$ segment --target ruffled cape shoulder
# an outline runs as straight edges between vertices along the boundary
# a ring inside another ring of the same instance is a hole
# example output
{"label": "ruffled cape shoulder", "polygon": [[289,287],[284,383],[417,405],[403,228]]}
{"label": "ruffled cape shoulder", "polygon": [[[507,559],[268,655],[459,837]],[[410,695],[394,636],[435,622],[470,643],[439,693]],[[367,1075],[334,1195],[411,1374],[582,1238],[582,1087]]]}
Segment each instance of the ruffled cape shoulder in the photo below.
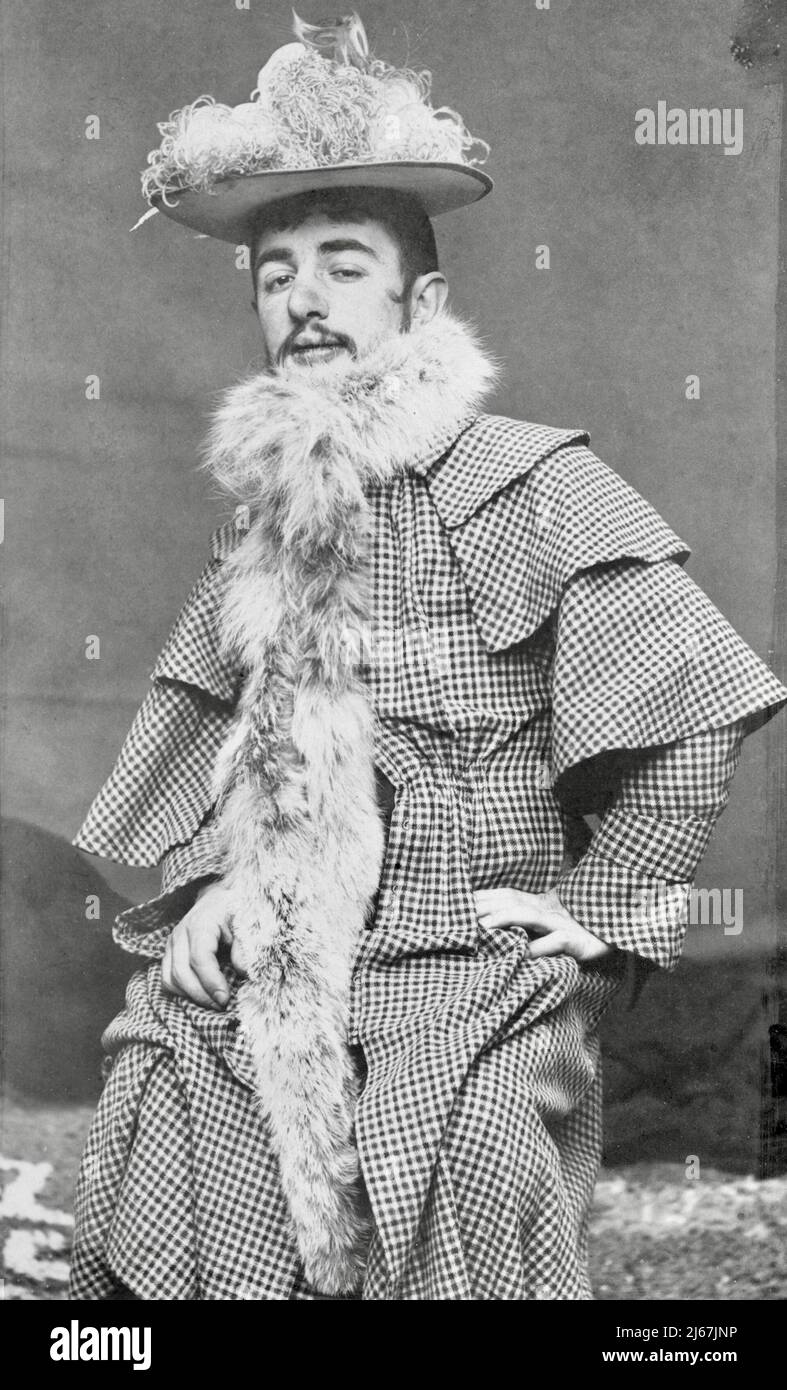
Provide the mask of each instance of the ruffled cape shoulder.
{"label": "ruffled cape shoulder", "polygon": [[[490,415],[478,415],[437,461],[413,467],[422,475],[461,568],[478,631],[490,653],[501,653],[523,643],[546,623],[555,625],[555,650],[552,687],[552,774],[556,785],[603,752],[663,745],[743,718],[749,733],[787,700],[787,691],[682,568],[690,549],[643,498],[590,450],[585,431],[547,427]],[[74,843],[87,850],[132,864],[158,864],[167,851],[189,842],[211,810],[211,776],[217,754],[232,725],[243,672],[232,667],[219,648],[217,616],[223,592],[223,562],[244,537],[250,519],[241,512],[213,533],[211,560],[189,596],[153,669],[153,686],[141,708],[110,777],[93,804]]]}

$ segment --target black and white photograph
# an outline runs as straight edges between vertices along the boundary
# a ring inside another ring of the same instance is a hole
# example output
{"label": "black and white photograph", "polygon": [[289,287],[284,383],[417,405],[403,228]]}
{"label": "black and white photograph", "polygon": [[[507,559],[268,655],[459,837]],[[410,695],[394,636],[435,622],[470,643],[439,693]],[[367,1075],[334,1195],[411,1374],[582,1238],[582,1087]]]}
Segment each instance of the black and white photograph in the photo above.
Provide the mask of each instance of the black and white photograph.
{"label": "black and white photograph", "polygon": [[787,1035],[784,841],[787,833],[787,502],[782,118],[785,9],[775,0],[372,0],[346,14],[275,0],[10,1],[4,16],[3,312],[2,1073],[0,1240],[5,1301],[50,1304],[47,1362],[125,1361],[156,1369],[146,1310],[81,1308],[82,1303],[329,1301],[528,1301],[608,1304],[594,1367],[607,1361],[736,1362],[740,1306],[787,1298]]}

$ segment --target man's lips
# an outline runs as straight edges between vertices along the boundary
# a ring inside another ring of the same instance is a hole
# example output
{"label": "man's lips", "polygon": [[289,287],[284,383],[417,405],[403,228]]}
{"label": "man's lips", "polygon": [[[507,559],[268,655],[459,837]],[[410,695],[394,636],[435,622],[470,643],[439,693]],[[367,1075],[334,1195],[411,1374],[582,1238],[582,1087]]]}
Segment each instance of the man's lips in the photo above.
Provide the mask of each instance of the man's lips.
{"label": "man's lips", "polygon": [[345,348],[345,344],[337,339],[327,338],[312,341],[308,340],[293,343],[289,351],[291,355],[309,355],[324,352],[334,352]]}
{"label": "man's lips", "polygon": [[295,339],[284,347],[280,360],[290,358],[301,363],[322,362],[330,360],[341,352],[352,352],[352,344],[344,338],[324,335],[317,338],[309,338]]}

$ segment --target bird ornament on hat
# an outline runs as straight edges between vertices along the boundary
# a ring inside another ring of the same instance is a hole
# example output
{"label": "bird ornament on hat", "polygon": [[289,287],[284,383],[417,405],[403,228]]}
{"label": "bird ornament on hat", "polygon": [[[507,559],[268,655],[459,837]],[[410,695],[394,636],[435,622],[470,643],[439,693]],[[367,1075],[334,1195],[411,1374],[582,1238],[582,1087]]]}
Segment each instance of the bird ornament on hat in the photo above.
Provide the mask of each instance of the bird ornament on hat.
{"label": "bird ornament on hat", "polygon": [[248,240],[257,215],[270,202],[299,193],[335,187],[363,187],[399,191],[417,199],[429,217],[472,203],[490,191],[493,181],[477,167],[488,155],[488,145],[469,134],[460,115],[450,108],[430,105],[431,73],[397,68],[371,55],[363,25],[356,12],[328,25],[308,25],[293,12],[296,41],[278,48],[260,71],[249,101],[232,107],[203,94],[158,125],[162,143],[149,154],[141,185],[152,209],[207,235],[238,243]]}

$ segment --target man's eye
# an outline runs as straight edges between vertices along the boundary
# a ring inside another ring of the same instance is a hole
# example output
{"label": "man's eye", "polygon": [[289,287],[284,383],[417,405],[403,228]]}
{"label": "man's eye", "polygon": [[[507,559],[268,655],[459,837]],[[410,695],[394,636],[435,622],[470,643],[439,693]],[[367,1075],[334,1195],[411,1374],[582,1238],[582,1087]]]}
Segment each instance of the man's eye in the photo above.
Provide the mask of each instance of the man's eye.
{"label": "man's eye", "polygon": [[357,280],[363,277],[364,272],[358,268],[350,267],[335,267],[331,272],[333,276],[343,280]]}
{"label": "man's eye", "polygon": [[292,276],[290,273],[282,272],[267,279],[264,283],[265,292],[271,293],[286,287],[292,281]]}

